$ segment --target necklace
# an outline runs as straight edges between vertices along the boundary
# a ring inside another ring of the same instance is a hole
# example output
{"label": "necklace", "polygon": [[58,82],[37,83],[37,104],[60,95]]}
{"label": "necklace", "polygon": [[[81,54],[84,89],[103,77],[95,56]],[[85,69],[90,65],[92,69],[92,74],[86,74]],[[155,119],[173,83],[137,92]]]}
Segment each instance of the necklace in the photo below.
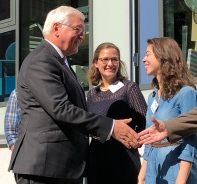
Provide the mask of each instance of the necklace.
{"label": "necklace", "polygon": [[100,90],[103,91],[107,91],[108,89],[109,88],[104,88],[101,86],[100,85]]}

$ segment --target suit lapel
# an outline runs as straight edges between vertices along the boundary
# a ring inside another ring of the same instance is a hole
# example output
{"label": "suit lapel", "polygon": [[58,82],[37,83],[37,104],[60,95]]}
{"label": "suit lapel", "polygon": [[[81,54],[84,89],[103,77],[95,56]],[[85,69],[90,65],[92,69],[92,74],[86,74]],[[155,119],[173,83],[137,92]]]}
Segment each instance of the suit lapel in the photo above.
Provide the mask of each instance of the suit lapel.
{"label": "suit lapel", "polygon": [[[84,98],[85,96],[84,90],[81,84],[81,83],[78,78],[76,74],[70,65],[69,64],[69,69],[67,70],[70,70],[70,73],[71,71],[74,76],[75,80],[78,85],[77,86],[79,89],[79,91],[82,97],[81,100],[82,98],[82,102],[84,105],[85,111],[86,109],[86,99]],[[68,68],[67,65],[66,67]]]}
{"label": "suit lapel", "polygon": [[72,77],[72,79],[75,83],[75,85],[78,89],[79,93],[81,97],[81,100],[85,110],[86,110],[87,106],[86,108],[86,102],[85,95],[82,85],[81,87],[81,83],[78,79],[76,74],[70,65],[68,67],[64,61],[65,60],[58,55],[58,57],[56,57],[56,59],[58,62],[59,63],[62,65],[63,71],[64,72],[68,74],[71,79]]}
{"label": "suit lapel", "polygon": [[76,85],[79,90],[78,90],[80,94],[82,103],[83,103],[85,111],[87,109],[86,104],[85,94],[82,85],[81,87],[81,83],[78,79],[75,72],[73,71],[72,67],[68,68],[65,63],[63,58],[61,58],[57,51],[55,49],[50,43],[45,40],[44,40],[40,43],[43,44],[47,49],[48,47],[48,49],[55,58],[54,58],[58,65],[61,64],[64,70],[62,70],[68,74],[70,78],[72,78]]}

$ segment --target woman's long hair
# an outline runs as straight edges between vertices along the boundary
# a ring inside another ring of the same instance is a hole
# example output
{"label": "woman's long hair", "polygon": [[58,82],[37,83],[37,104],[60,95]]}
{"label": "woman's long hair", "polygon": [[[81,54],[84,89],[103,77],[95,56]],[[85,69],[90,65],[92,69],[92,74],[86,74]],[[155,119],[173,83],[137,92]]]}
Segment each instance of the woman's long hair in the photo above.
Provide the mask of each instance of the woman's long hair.
{"label": "woman's long hair", "polygon": [[[187,85],[192,87],[196,89],[194,78],[188,68],[187,64],[185,60],[182,52],[179,46],[175,40],[171,38],[167,37],[163,37],[161,38],[157,38],[149,39],[148,38],[147,43],[152,45],[154,55],[158,60],[160,63],[160,79],[159,83],[162,88],[161,93],[162,97],[166,99],[173,97],[183,86]],[[152,86],[155,87],[159,87],[158,81],[156,77],[154,77],[152,81]]]}

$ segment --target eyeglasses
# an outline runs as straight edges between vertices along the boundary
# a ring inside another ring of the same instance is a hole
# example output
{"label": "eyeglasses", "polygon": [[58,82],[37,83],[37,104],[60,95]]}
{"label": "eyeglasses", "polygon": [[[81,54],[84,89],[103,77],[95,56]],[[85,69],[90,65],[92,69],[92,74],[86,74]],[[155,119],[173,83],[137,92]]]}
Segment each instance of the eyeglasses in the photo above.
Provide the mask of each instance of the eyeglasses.
{"label": "eyeglasses", "polygon": [[72,26],[65,24],[59,23],[62,25],[64,25],[69,27],[73,29],[76,33],[76,34],[81,35],[85,35],[86,31],[81,27],[78,26],[74,27],[76,26]]}
{"label": "eyeglasses", "polygon": [[111,61],[113,64],[118,64],[119,60],[118,58],[112,58],[104,57],[102,58],[98,58],[98,60],[101,60],[103,64],[107,64],[111,59]]}

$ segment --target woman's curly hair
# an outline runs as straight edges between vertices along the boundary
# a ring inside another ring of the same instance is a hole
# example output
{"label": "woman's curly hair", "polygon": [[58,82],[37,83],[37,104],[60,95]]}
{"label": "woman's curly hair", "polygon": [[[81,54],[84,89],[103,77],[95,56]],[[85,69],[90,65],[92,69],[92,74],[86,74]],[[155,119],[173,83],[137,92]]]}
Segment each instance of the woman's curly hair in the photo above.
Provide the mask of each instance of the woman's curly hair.
{"label": "woman's curly hair", "polygon": [[95,86],[101,83],[102,85],[102,79],[101,75],[99,71],[94,65],[95,62],[98,61],[99,56],[102,50],[105,49],[113,48],[117,51],[119,59],[119,68],[117,74],[117,79],[121,81],[122,81],[128,78],[127,77],[125,66],[123,62],[120,58],[120,51],[118,47],[112,43],[108,42],[107,42],[100,44],[96,49],[94,53],[93,60],[93,61],[90,67],[88,72],[87,73],[87,78],[90,83]]}
{"label": "woman's curly hair", "polygon": [[[147,43],[152,45],[154,55],[158,60],[160,63],[160,86],[162,86],[162,89],[161,94],[163,98],[168,99],[172,97],[185,85],[192,86],[195,90],[196,88],[194,78],[192,74],[190,72],[187,65],[182,52],[178,44],[174,39],[167,37],[163,37],[161,38],[155,38],[149,39],[148,38]],[[152,86],[155,87],[159,87],[158,81],[156,77],[154,77],[152,81]]]}

